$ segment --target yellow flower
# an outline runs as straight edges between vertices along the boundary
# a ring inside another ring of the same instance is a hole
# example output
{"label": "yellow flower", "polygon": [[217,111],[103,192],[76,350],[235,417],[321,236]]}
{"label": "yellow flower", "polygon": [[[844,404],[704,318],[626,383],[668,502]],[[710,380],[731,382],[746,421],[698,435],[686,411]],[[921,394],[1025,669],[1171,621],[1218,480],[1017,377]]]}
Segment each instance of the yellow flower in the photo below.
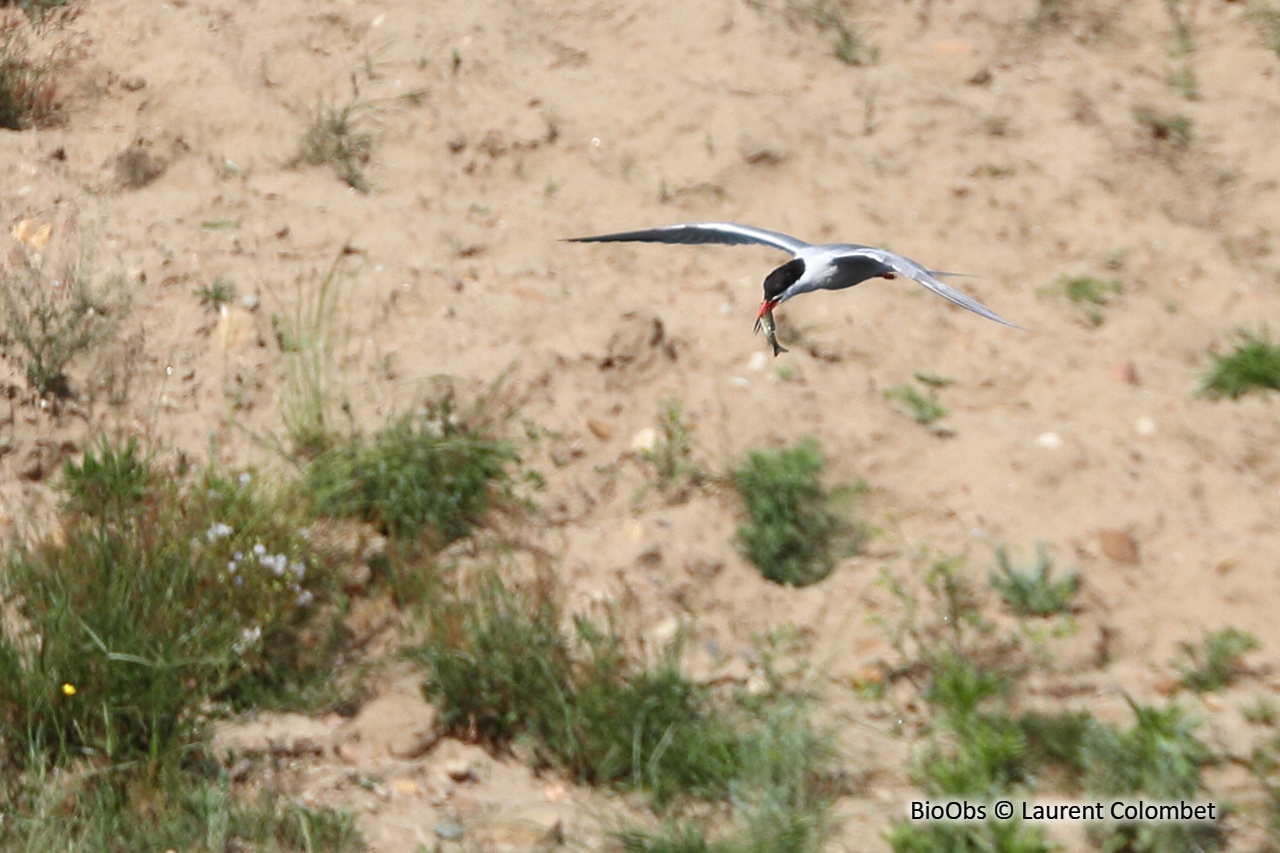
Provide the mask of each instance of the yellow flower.
{"label": "yellow flower", "polygon": [[77,691],[75,685],[68,683],[64,683],[62,686],[62,691],[64,695],[70,697],[75,695]]}

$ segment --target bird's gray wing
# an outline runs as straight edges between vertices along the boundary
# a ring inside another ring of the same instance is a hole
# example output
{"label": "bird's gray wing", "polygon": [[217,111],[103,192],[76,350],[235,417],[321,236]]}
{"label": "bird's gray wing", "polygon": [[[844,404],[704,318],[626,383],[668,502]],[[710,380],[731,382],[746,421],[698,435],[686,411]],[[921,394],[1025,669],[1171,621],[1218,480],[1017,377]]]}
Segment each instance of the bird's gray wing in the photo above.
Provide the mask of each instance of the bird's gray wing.
{"label": "bird's gray wing", "polygon": [[957,305],[988,319],[1007,326],[1022,329],[1018,325],[1003,318],[974,299],[938,280],[930,271],[910,259],[887,250],[871,249],[867,253],[881,260],[895,271],[902,275],[912,279],[938,295]]}
{"label": "bird's gray wing", "polygon": [[731,245],[758,244],[770,246],[795,255],[810,244],[781,233],[730,222],[706,222],[678,224],[647,229],[568,239],[569,242],[641,242],[694,245],[705,244],[720,244]]}

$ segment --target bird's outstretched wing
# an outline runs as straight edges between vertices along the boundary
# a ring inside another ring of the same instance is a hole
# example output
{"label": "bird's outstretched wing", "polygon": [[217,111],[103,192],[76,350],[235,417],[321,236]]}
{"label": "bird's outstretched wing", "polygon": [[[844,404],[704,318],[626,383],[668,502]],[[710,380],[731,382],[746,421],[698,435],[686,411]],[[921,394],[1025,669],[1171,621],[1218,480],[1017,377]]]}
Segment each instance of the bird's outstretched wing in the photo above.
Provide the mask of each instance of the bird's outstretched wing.
{"label": "bird's outstretched wing", "polygon": [[[896,272],[917,282],[938,295],[959,306],[990,320],[1014,328],[1023,328],[1003,318],[974,299],[940,281],[935,275],[915,261],[887,250],[869,248],[864,250],[867,254],[880,260]],[[955,275],[950,273],[938,273],[945,275]]]}
{"label": "bird's outstretched wing", "polygon": [[678,224],[647,229],[568,239],[569,242],[641,242],[694,245],[701,244],[724,244],[729,245],[758,244],[770,246],[795,255],[810,245],[802,241],[781,233],[730,222],[707,222]]}

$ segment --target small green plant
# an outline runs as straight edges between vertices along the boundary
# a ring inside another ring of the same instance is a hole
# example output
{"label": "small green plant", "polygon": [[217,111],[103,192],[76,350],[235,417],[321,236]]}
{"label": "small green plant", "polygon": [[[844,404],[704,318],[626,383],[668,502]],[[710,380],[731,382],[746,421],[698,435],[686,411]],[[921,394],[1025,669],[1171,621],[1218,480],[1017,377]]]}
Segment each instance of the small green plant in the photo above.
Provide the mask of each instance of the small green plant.
{"label": "small green plant", "polygon": [[653,486],[670,500],[678,501],[707,479],[707,472],[692,460],[694,441],[691,433],[683,418],[683,407],[677,399],[665,401],[659,420],[658,433],[652,447],[642,450],[639,456],[652,467],[653,475]]}
{"label": "small green plant", "polygon": [[233,282],[221,277],[217,277],[210,283],[197,287],[194,292],[202,308],[209,311],[218,311],[221,307],[230,303],[236,298],[236,287]]}
{"label": "small green plant", "polygon": [[1186,642],[1181,643],[1174,664],[1180,675],[1181,683],[1186,687],[1197,692],[1211,692],[1227,686],[1241,671],[1245,654],[1260,647],[1258,639],[1253,635],[1232,627],[1228,627],[1207,635],[1201,644]]}
{"label": "small green plant", "polygon": [[1088,326],[1099,327],[1105,319],[1101,309],[1109,304],[1112,298],[1122,292],[1123,288],[1119,280],[1103,280],[1088,276],[1065,277],[1060,280],[1060,286],[1067,299],[1082,310],[1084,320]]}
{"label": "small green plant", "polygon": [[373,134],[358,127],[362,116],[375,111],[387,103],[403,103],[415,106],[422,102],[424,90],[416,89],[390,99],[360,100],[360,78],[377,79],[377,72],[371,57],[366,56],[364,66],[351,74],[351,97],[342,104],[322,98],[307,112],[307,124],[299,144],[298,152],[293,161],[294,165],[302,163],[315,166],[329,166],[342,181],[357,192],[366,193],[370,190],[364,172],[371,160],[375,139]]}
{"label": "small green plant", "polygon": [[70,460],[64,464],[62,489],[66,497],[66,506],[73,512],[104,519],[125,520],[143,501],[152,483],[153,472],[150,460],[142,456],[136,437],[131,437],[122,449],[118,449],[106,436],[102,436],[97,446],[87,449],[80,464]]}
{"label": "small green plant", "polygon": [[519,460],[513,444],[496,436],[497,427],[484,411],[485,402],[460,415],[451,394],[416,412],[405,414],[389,422],[370,438],[325,439],[330,446],[309,462],[304,475],[304,487],[314,511],[322,515],[358,518],[399,539],[412,541],[427,537],[432,545],[441,546],[470,534],[496,503],[514,504],[513,479],[509,469]]}
{"label": "small green plant", "polygon": [[815,439],[806,439],[793,448],[774,451],[752,451],[733,475],[733,481],[747,509],[748,519],[738,530],[739,543],[745,556],[770,580],[782,584],[801,586],[817,582],[832,572],[838,554],[856,550],[861,533],[840,507],[859,490],[857,486],[828,492],[819,479],[826,462]]}
{"label": "small green plant", "polygon": [[1202,381],[1200,391],[1206,396],[1213,398],[1227,397],[1234,400],[1254,390],[1280,390],[1280,344],[1273,344],[1265,331],[1260,334],[1242,333],[1232,352],[1225,355],[1210,353],[1211,364]]}
{"label": "small green plant", "polygon": [[1193,124],[1190,118],[1181,114],[1162,112],[1148,106],[1136,107],[1133,113],[1135,121],[1148,130],[1154,140],[1168,145],[1175,149],[1187,149],[1193,140]]}
{"label": "small green plant", "polygon": [[95,285],[88,274],[72,227],[68,234],[58,236],[67,243],[47,255],[21,243],[6,261],[0,261],[0,306],[5,314],[0,324],[0,354],[21,363],[29,383],[40,396],[51,393],[62,396],[70,393],[67,370],[74,360],[90,351],[113,333],[128,311],[129,303],[127,292],[118,278]]}
{"label": "small green plant", "polygon": [[1035,566],[1024,570],[1014,566],[1010,560],[1006,549],[1002,546],[997,549],[995,555],[997,570],[989,573],[989,581],[1007,605],[1017,614],[1023,616],[1049,616],[1070,611],[1073,599],[1079,588],[1079,572],[1072,570],[1061,578],[1053,579],[1053,561],[1044,542],[1038,542]]}
{"label": "small green plant", "polygon": [[947,416],[949,412],[937,398],[937,391],[952,384],[953,380],[917,371],[913,376],[926,390],[922,393],[915,385],[905,384],[890,388],[885,391],[886,398],[902,403],[917,423],[927,426]]}
{"label": "small green plant", "polygon": [[299,144],[299,150],[294,162],[304,162],[313,166],[329,166],[342,181],[358,192],[367,193],[369,188],[364,172],[371,159],[374,140],[373,134],[356,128],[360,114],[369,107],[358,100],[358,88],[353,75],[353,93],[350,100],[341,105],[322,99],[308,112],[307,125]]}

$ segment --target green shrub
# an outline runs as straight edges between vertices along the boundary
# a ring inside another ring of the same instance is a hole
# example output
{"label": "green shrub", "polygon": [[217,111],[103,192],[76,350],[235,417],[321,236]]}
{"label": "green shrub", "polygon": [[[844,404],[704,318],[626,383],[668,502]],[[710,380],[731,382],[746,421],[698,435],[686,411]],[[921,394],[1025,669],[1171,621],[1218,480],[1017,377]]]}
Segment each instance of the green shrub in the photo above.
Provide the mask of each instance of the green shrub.
{"label": "green shrub", "polygon": [[132,443],[121,451],[104,444],[65,473],[66,509],[58,535],[13,547],[0,576],[0,598],[14,604],[18,630],[0,635],[0,718],[6,719],[0,753],[19,764],[35,756],[61,764],[83,755],[109,761],[160,760],[200,740],[216,703],[242,704],[284,694],[308,677],[319,677],[334,645],[338,594],[332,570],[312,553],[289,510],[246,474],[236,478],[210,468],[189,477],[173,470],[154,470]]}
{"label": "green shrub", "polygon": [[1271,342],[1268,333],[1255,335],[1245,332],[1231,353],[1224,355],[1210,354],[1212,362],[1202,381],[1200,392],[1212,398],[1226,397],[1236,399],[1255,390],[1269,391],[1280,390],[1280,346]]}
{"label": "green shrub", "polygon": [[481,523],[495,502],[513,498],[510,468],[519,458],[512,444],[496,437],[488,425],[457,417],[452,402],[447,398],[418,413],[406,414],[392,421],[368,440],[357,437],[334,443],[309,463],[305,476],[305,489],[315,511],[323,515],[358,518],[373,524],[394,537],[411,540],[426,536],[439,546],[467,536]]}
{"label": "green shrub", "polygon": [[558,590],[545,577],[527,585],[508,584],[493,570],[482,573],[469,588],[438,594],[431,605],[429,638],[412,654],[427,667],[426,692],[439,707],[445,729],[498,747],[520,738],[543,763],[558,766],[579,782],[649,790],[659,802],[680,794],[707,797],[724,795],[742,763],[740,739],[734,727],[713,705],[708,690],[681,674],[676,646],[668,649],[648,667],[625,653],[615,624],[599,625],[582,616],[573,620],[573,631],[565,631]]}
{"label": "green shrub", "polygon": [[840,504],[857,490],[845,489],[830,493],[822,486],[819,476],[826,464],[815,440],[808,439],[793,448],[775,451],[753,451],[732,477],[747,510],[749,520],[738,528],[739,543],[745,556],[759,568],[766,578],[778,583],[799,586],[815,583],[831,573],[838,553],[855,551],[860,537],[857,529],[840,510]]}

